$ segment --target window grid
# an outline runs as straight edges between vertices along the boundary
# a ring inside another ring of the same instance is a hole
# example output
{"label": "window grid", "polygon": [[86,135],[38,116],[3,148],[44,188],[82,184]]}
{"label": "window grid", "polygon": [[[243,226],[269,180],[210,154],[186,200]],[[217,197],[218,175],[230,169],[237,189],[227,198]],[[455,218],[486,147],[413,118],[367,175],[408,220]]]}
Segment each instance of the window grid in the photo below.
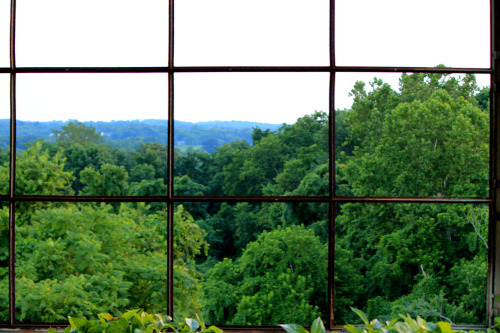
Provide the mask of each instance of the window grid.
{"label": "window grid", "polygon": [[[488,288],[489,301],[487,318],[491,322],[493,315],[499,315],[500,301],[493,298],[500,287],[500,266],[496,261],[496,256],[500,255],[497,243],[496,227],[500,205],[497,201],[498,186],[496,180],[496,175],[499,168],[497,152],[498,137],[496,112],[500,107],[500,100],[497,96],[496,86],[500,83],[500,74],[498,69],[500,46],[500,22],[500,5],[498,0],[490,0],[491,9],[491,68],[451,68],[405,67],[335,66],[335,0],[330,0],[330,66],[232,66],[228,67],[216,66],[174,67],[174,0],[169,0],[169,60],[168,67],[16,67],[16,0],[11,0],[10,53],[10,68],[0,68],[0,73],[10,73],[11,80],[10,93],[11,106],[10,165],[10,186],[8,195],[0,195],[0,200],[9,202],[9,290],[10,322],[0,326],[17,328],[54,326],[54,323],[20,323],[15,319],[15,203],[26,201],[43,202],[166,202],[168,206],[168,246],[167,253],[168,303],[167,315],[174,316],[173,281],[173,263],[174,205],[178,202],[292,202],[305,203],[310,202],[329,203],[329,258],[328,301],[329,305],[327,323],[328,329],[338,329],[342,327],[335,325],[333,309],[334,301],[335,214],[335,204],[340,203],[367,202],[374,203],[423,203],[488,204],[490,213],[489,220],[489,231]],[[489,197],[482,198],[438,197],[355,197],[337,196],[335,189],[335,116],[334,104],[336,72],[373,72],[452,73],[491,74],[490,135],[490,184]],[[174,196],[174,96],[174,73],[197,73],[235,72],[325,72],[330,74],[329,102],[329,158],[330,195],[325,197],[251,196]],[[168,194],[164,196],[147,197],[135,196],[115,196],[111,197],[81,196],[19,195],[15,192],[16,167],[16,77],[17,73],[168,73],[168,117],[169,121],[168,146]],[[245,329],[253,326],[220,326],[226,329]],[[279,329],[274,327],[265,327],[269,329]]]}

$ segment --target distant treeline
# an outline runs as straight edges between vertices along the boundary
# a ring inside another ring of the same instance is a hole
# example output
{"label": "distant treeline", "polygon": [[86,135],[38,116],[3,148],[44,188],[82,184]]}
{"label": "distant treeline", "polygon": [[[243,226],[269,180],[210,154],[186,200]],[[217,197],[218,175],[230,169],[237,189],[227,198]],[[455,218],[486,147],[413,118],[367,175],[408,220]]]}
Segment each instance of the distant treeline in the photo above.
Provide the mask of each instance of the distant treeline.
{"label": "distant treeline", "polygon": [[[213,152],[215,148],[223,144],[238,140],[244,140],[251,144],[252,142],[251,135],[254,128],[268,129],[275,132],[282,124],[275,124],[241,121],[216,121],[192,123],[191,122],[175,121],[175,145],[182,149],[191,148],[208,152]],[[96,122],[92,121],[82,122],[86,125],[94,127],[104,138],[106,143],[129,152],[136,149],[146,142],[156,142],[167,145],[168,137],[168,120],[147,120],[115,121],[108,122],[100,121]],[[60,130],[62,126],[67,125],[70,121],[50,121],[46,122],[30,121],[17,121],[17,148],[24,151],[26,143],[31,143],[41,139],[50,142],[54,141],[54,130]],[[0,148],[6,150],[9,145],[10,119],[0,119]]]}

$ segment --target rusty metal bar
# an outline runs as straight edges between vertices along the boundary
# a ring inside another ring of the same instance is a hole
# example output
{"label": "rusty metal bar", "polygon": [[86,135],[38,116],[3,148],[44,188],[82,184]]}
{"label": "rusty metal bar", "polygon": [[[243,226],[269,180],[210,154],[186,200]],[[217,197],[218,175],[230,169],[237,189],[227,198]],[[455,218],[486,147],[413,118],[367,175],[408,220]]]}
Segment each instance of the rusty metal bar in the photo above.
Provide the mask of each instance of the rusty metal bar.
{"label": "rusty metal bar", "polygon": [[374,72],[401,73],[405,72],[410,73],[439,73],[488,74],[492,72],[490,68],[454,68],[448,67],[444,68],[430,67],[387,67],[365,66],[291,66],[287,67],[269,66],[245,66],[223,67],[195,67],[174,67],[174,72]]}
{"label": "rusty metal bar", "polygon": [[[335,318],[335,229],[335,224],[336,214],[335,210],[336,186],[336,125],[335,102],[335,95],[336,73],[333,71],[330,72],[329,100],[329,186],[329,193],[330,201],[329,205],[328,224],[328,286],[327,295],[328,299],[327,320],[327,328],[330,329],[334,326]],[[330,0],[330,19],[329,26],[330,40],[329,44],[330,56],[330,67],[335,69],[335,0]]]}
{"label": "rusty metal bar", "polygon": [[[59,202],[164,202],[168,201],[177,202],[329,202],[333,200],[336,202],[376,202],[399,203],[442,203],[481,204],[488,204],[492,202],[492,199],[488,198],[460,197],[357,197],[337,196],[333,199],[328,196],[229,196],[138,196],[80,196],[26,195],[15,195],[12,199],[16,201],[36,201]],[[9,196],[0,196],[0,200],[9,200]]]}
{"label": "rusty metal bar", "polygon": [[492,325],[494,316],[500,315],[500,301],[498,297],[500,288],[500,266],[497,259],[500,258],[500,228],[498,216],[500,212],[499,179],[497,178],[500,173],[499,153],[497,147],[500,147],[500,138],[498,130],[500,118],[497,113],[500,111],[500,97],[499,93],[500,83],[500,61],[499,63],[500,42],[500,4],[498,0],[490,0],[491,30],[491,53],[490,62],[492,70],[490,93],[490,118],[491,127],[490,150],[490,194],[492,197],[492,203],[490,204],[489,223],[489,248],[488,269],[487,314],[488,325]]}
{"label": "rusty metal bar", "polygon": [[169,122],[168,145],[168,197],[166,198],[168,208],[167,229],[167,288],[167,314],[173,318],[174,304],[173,299],[174,295],[173,294],[174,268],[173,263],[174,259],[173,255],[174,247],[173,243],[174,241],[174,213],[173,215],[174,207],[174,201],[172,201],[174,186],[174,141],[174,136],[173,132],[174,124],[174,116],[173,95],[174,81],[173,73],[169,73],[169,86],[168,118]]}
{"label": "rusty metal bar", "polygon": [[10,324],[12,327],[15,323],[15,202],[11,201],[9,204],[9,314]]}
{"label": "rusty metal bar", "polygon": [[336,203],[331,201],[329,204],[329,217],[328,231],[329,229],[328,238],[328,292],[327,290],[328,299],[327,327],[329,330],[333,328],[335,324],[335,241],[336,209],[335,211]]}
{"label": "rusty metal bar", "polygon": [[329,178],[330,184],[329,189],[330,201],[329,205],[328,228],[328,288],[327,293],[328,301],[327,324],[327,328],[330,329],[335,325],[335,236],[336,214],[335,208],[336,188],[336,123],[335,104],[336,74],[333,70],[336,64],[335,45],[335,0],[330,0],[330,20],[329,24],[330,34],[330,42],[329,46],[330,54],[330,66],[332,71],[330,72],[329,107],[329,166],[330,170]]}
{"label": "rusty metal bar", "polygon": [[283,67],[275,66],[230,66],[226,67],[218,66],[212,66],[202,67],[198,66],[188,67],[177,67],[173,66],[171,67],[18,67],[14,69],[5,67],[0,68],[0,73],[169,73],[173,72],[184,73],[206,73],[229,72],[346,72],[361,73],[370,72],[393,73],[431,73],[484,74],[491,74],[492,70],[488,68],[456,68],[448,67],[444,68],[428,67],[384,67],[362,66],[287,66]]}
{"label": "rusty metal bar", "polygon": [[329,246],[328,275],[328,307],[329,305],[327,323],[328,329],[334,326],[334,297],[335,283],[334,279],[335,273],[335,216],[336,184],[336,142],[334,98],[335,94],[335,73],[330,73],[329,120],[329,179],[330,183],[329,190],[329,197],[330,201],[329,206],[329,235],[328,242]]}
{"label": "rusty metal bar", "polygon": [[[14,325],[15,321],[15,208],[16,202],[11,199],[15,196],[16,181],[15,183],[16,175],[16,74],[11,72],[10,77],[10,162],[9,185],[9,275],[9,319],[10,325]],[[11,0],[10,27],[10,43],[9,47],[10,59],[10,70],[13,71],[16,69],[16,59],[15,44],[16,34],[16,0]]]}
{"label": "rusty metal bar", "polygon": [[174,64],[174,0],[169,0],[169,42],[168,62],[169,66],[168,85],[168,148],[167,156],[168,160],[168,193],[167,204],[168,208],[167,221],[167,314],[174,319],[174,231],[174,203],[171,199],[174,194],[174,76],[173,72]]}

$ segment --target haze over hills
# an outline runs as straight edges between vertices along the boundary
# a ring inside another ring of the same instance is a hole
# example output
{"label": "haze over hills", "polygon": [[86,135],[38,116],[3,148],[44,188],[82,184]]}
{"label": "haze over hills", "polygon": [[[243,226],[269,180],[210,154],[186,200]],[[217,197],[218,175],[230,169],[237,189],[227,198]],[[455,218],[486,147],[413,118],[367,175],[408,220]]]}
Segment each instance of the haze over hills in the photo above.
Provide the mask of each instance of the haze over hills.
{"label": "haze over hills", "polygon": [[[208,152],[213,152],[217,146],[237,140],[244,140],[252,144],[251,135],[254,127],[258,127],[264,130],[276,131],[281,125],[264,123],[240,121],[227,121],[191,122],[175,121],[175,145],[179,150],[192,149],[202,149]],[[117,121],[105,122],[101,121],[95,122],[82,122],[88,126],[92,126],[105,138],[105,142],[111,145],[128,151],[136,149],[144,142],[158,142],[167,145],[168,135],[168,120],[152,119],[145,120]],[[17,121],[17,141],[18,149],[24,149],[24,144],[42,139],[50,142],[54,141],[53,131],[58,129],[74,120],[64,121],[34,122],[28,121]],[[0,147],[5,149],[9,146],[10,119],[0,119]]]}

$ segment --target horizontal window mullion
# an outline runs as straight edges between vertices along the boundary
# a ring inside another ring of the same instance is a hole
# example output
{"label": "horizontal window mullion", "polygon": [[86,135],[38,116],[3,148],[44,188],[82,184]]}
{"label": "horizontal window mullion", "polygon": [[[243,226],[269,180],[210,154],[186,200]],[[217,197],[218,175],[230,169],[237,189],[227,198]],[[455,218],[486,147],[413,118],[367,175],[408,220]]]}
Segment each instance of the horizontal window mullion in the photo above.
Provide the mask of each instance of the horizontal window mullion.
{"label": "horizontal window mullion", "polygon": [[51,201],[56,202],[165,202],[169,201],[178,202],[331,202],[359,202],[388,203],[449,203],[472,204],[488,204],[492,202],[492,198],[458,197],[355,197],[303,196],[217,196],[149,196],[145,197],[137,196],[73,196],[29,195],[16,195],[11,198],[7,195],[1,195],[0,201],[36,201],[47,202]]}
{"label": "horizontal window mullion", "polygon": [[398,73],[406,72],[421,73],[480,74],[489,74],[493,73],[493,69],[489,68],[484,68],[424,67],[383,67],[361,66],[223,66],[208,66],[204,67],[196,66],[191,67],[88,67],[20,67],[14,68],[0,67],[0,73],[171,73],[193,73],[248,72],[330,72],[334,73],[343,72],[375,72]]}

